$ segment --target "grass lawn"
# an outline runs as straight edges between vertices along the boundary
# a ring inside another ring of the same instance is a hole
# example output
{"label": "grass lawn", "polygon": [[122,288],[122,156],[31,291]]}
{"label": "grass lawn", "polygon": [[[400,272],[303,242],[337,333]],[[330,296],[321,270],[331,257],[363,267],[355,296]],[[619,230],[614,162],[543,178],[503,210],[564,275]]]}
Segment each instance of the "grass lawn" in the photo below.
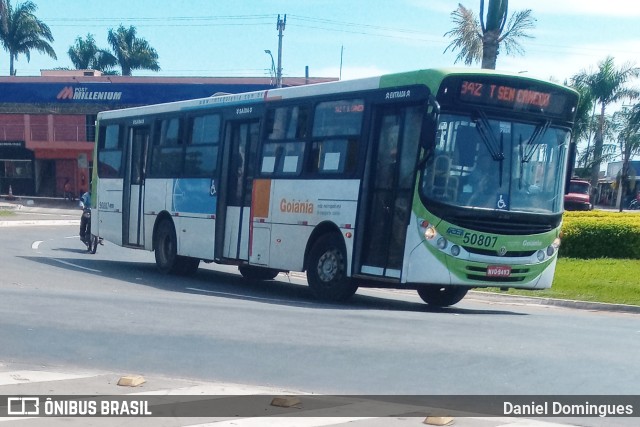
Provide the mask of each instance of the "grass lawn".
{"label": "grass lawn", "polygon": [[6,209],[0,209],[0,217],[7,216],[12,216],[16,214],[10,210]]}
{"label": "grass lawn", "polygon": [[[539,291],[509,290],[508,294],[517,295],[597,302],[636,305],[640,305],[640,260],[630,259],[583,259],[559,258],[557,265],[555,277],[551,288]],[[489,290],[493,292],[501,292],[495,289]]]}

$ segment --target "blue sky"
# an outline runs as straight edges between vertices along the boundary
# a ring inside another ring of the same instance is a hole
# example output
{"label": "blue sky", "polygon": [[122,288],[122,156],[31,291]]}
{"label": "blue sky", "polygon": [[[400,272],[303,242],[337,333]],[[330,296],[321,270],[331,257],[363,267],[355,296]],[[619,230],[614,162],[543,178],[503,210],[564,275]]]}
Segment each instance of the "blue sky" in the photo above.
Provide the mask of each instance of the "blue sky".
{"label": "blue sky", "polygon": [[[136,26],[139,36],[145,38],[159,53],[161,72],[134,71],[134,75],[181,76],[268,76],[272,61],[263,50],[271,49],[277,62],[278,34],[276,27],[277,15],[288,14],[283,40],[283,76],[303,76],[307,65],[312,76],[352,78],[454,64],[455,53],[443,53],[450,40],[442,35],[452,27],[450,13],[457,7],[458,1],[444,0],[273,0],[267,1],[249,0],[113,0],[90,2],[83,0],[34,0],[38,7],[36,15],[51,27],[55,40],[53,45],[58,57],[57,61],[34,51],[29,63],[23,54],[15,64],[18,76],[39,75],[42,68],[73,67],[66,53],[77,37],[92,33],[100,47],[108,48],[107,31],[121,24]],[[510,0],[511,11],[531,8],[537,21],[536,27],[531,33],[535,38],[523,41],[526,55],[513,57],[502,54],[498,60],[498,68],[561,81],[582,70],[596,69],[597,63],[608,55],[613,55],[617,64],[640,59],[640,3],[626,0],[597,1],[593,0]],[[0,75],[8,75],[8,55],[4,51],[0,55]],[[478,12],[479,0],[460,0],[464,5]]]}

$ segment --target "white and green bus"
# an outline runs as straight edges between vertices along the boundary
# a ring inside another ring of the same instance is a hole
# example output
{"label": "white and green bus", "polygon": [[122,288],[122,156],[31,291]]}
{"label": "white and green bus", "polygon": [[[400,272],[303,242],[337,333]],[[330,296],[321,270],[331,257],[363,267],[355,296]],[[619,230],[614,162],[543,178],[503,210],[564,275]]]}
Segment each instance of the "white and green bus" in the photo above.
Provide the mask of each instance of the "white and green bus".
{"label": "white and green bus", "polygon": [[551,287],[559,246],[566,172],[570,148],[570,135],[578,97],[577,92],[560,85],[522,76],[483,70],[433,69],[361,79],[213,97],[99,113],[94,161],[92,234],[117,245],[154,251],[157,266],[162,273],[194,274],[202,261],[237,266],[245,279],[270,281],[280,272],[305,272],[312,294],[323,300],[343,300],[353,295],[359,287],[416,289],[422,300],[437,307],[458,303],[470,289],[486,287],[538,289]]}

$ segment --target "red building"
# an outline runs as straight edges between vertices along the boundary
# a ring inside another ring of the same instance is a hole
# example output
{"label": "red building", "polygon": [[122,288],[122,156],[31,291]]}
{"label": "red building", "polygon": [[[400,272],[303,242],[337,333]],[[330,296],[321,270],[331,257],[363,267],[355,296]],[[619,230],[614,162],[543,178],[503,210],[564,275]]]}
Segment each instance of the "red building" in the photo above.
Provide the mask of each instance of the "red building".
{"label": "red building", "polygon": [[[211,96],[216,93],[238,93],[274,88],[270,78],[227,78],[107,76],[92,70],[52,70],[42,72],[42,76],[24,77],[0,77],[0,194],[7,194],[10,186],[14,195],[26,195],[62,197],[66,181],[71,185],[71,193],[75,195],[88,188],[97,114],[101,111]],[[337,80],[333,78],[291,78],[283,79],[283,86],[289,86]]]}

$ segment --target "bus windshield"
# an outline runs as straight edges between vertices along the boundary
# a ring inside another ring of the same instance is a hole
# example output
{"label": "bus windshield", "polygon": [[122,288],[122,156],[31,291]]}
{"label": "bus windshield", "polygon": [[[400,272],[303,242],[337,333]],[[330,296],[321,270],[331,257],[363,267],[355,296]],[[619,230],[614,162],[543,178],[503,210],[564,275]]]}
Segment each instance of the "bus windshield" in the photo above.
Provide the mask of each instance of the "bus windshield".
{"label": "bus windshield", "polygon": [[433,156],[429,157],[422,172],[420,190],[423,199],[469,209],[494,209],[509,211],[553,214],[561,212],[565,169],[565,160],[570,134],[568,130],[553,127],[549,121],[532,124],[503,119],[490,119],[480,111],[473,115],[449,114],[443,113],[440,118]]}

